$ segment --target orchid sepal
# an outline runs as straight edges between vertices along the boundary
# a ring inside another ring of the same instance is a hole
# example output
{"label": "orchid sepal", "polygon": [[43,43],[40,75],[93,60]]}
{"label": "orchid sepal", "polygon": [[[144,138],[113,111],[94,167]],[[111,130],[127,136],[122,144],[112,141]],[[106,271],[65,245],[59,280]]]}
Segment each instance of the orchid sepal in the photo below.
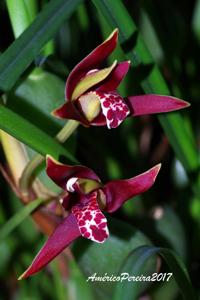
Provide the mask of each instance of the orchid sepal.
{"label": "orchid sepal", "polygon": [[50,262],[61,252],[74,240],[81,236],[76,220],[75,215],[71,214],[65,218],[57,227],[53,233],[48,239],[33,261],[31,265],[29,267],[18,279],[19,280],[24,279],[38,272]]}
{"label": "orchid sepal", "polygon": [[99,182],[100,182],[100,180],[98,176],[89,168],[79,165],[72,166],[63,164],[57,161],[52,157],[48,154],[46,157],[46,171],[48,176],[59,186],[65,190],[67,182],[70,178],[75,177],[89,179]]}
{"label": "orchid sepal", "polygon": [[132,96],[126,98],[126,101],[130,109],[130,116],[140,116],[149,114],[162,113],[174,111],[185,108],[190,106],[190,103],[175,97],[165,95],[149,94],[148,95],[144,95]]}
{"label": "orchid sepal", "polygon": [[147,171],[132,178],[123,180],[115,180],[111,181],[105,185],[102,189],[105,195],[106,199],[106,204],[105,211],[111,213],[115,211],[121,207],[124,203],[125,202],[131,198],[143,193],[152,187],[160,170],[162,164],[158,164],[152,168]]}

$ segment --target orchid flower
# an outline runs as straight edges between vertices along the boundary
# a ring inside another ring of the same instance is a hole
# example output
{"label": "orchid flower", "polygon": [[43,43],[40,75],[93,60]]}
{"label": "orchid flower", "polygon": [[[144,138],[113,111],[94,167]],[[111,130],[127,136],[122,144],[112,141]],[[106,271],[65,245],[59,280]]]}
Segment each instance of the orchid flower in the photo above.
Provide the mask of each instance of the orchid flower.
{"label": "orchid flower", "polygon": [[20,277],[20,279],[25,278],[37,272],[46,265],[70,244],[74,240],[81,236],[98,243],[102,243],[108,238],[109,234],[107,225],[107,221],[102,211],[112,213],[122,206],[124,202],[135,196],[148,190],[154,183],[160,168],[160,164],[137,176],[126,180],[113,180],[104,185],[96,174],[90,169],[84,166],[71,166],[62,164],[47,155],[47,174],[56,184],[64,190],[64,196],[61,200],[63,206],[69,213],[57,227],[38,254],[30,266]]}
{"label": "orchid flower", "polygon": [[65,92],[66,96],[66,102],[59,108],[52,112],[54,115],[60,118],[76,120],[86,126],[94,125],[97,126],[102,126],[107,125],[108,128],[116,128],[127,117],[137,116],[156,113],[168,112],[180,109],[189,106],[189,103],[174,97],[151,94],[147,95],[131,96],[124,98],[120,96],[116,90],[128,71],[130,65],[130,61],[126,61],[118,63],[115,61],[110,67],[104,68],[100,68],[102,63],[113,51],[117,47],[118,31],[116,28],[110,36],[79,63],[74,68],[69,75],[66,84],[66,88]]}

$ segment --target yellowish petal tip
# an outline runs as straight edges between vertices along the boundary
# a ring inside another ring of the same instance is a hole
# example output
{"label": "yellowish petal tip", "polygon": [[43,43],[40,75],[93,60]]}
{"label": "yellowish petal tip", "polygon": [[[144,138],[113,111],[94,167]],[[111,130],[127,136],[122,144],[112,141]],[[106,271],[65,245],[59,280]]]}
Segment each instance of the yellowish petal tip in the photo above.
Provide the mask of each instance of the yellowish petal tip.
{"label": "yellowish petal tip", "polygon": [[26,271],[20,275],[17,279],[19,281],[23,279],[24,279],[24,277],[26,273]]}
{"label": "yellowish petal tip", "polygon": [[154,181],[155,180],[160,170],[162,165],[160,164],[162,163],[160,163],[156,165],[151,169],[153,169],[157,172],[156,173],[154,177]]}
{"label": "yellowish petal tip", "polygon": [[162,164],[161,163],[157,164],[154,168],[156,168],[158,172],[159,172],[159,171],[161,168]]}
{"label": "yellowish petal tip", "polygon": [[53,157],[49,154],[46,155],[46,160],[49,159],[51,159],[52,161]]}
{"label": "yellowish petal tip", "polygon": [[192,104],[186,101],[184,101],[186,105],[186,107],[190,107],[191,105]]}
{"label": "yellowish petal tip", "polygon": [[113,65],[112,63],[111,68],[114,68],[117,64],[117,60],[114,60]]}
{"label": "yellowish petal tip", "polygon": [[64,165],[64,164],[60,162],[50,155],[48,153],[46,156],[46,162],[48,158],[49,159],[55,163],[55,164],[60,165]]}
{"label": "yellowish petal tip", "polygon": [[111,32],[110,37],[114,35],[114,34],[119,32],[119,30],[120,29],[116,28]]}
{"label": "yellowish petal tip", "polygon": [[55,117],[56,115],[55,114],[55,110],[51,111],[53,112],[50,112],[51,115]]}
{"label": "yellowish petal tip", "polygon": [[59,117],[56,113],[57,109],[56,109],[54,110],[50,113],[53,117],[54,117],[58,119],[63,119]]}
{"label": "yellowish petal tip", "polygon": [[110,40],[113,36],[116,32],[118,37],[119,29],[118,28],[115,28],[108,37],[105,41]]}

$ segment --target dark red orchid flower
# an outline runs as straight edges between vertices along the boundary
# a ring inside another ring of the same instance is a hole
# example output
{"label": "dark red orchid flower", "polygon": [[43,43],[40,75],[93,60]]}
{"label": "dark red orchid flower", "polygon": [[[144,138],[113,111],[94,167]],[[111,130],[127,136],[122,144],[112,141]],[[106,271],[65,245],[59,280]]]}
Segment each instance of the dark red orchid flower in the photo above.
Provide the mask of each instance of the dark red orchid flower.
{"label": "dark red orchid flower", "polygon": [[144,115],[148,114],[168,112],[180,109],[190,105],[186,102],[174,97],[157,95],[153,94],[127,97],[123,98],[118,94],[116,90],[122,80],[128,71],[130,62],[126,61],[119,63],[116,61],[109,67],[100,69],[102,63],[113,51],[117,47],[118,31],[116,28],[111,35],[101,44],[96,48],[77,65],[74,68],[69,75],[66,84],[66,101],[64,105],[54,111],[53,114],[60,118],[71,119],[76,120],[86,126],[94,125],[96,126],[107,125],[108,128],[116,128],[127,117]]}
{"label": "dark red orchid flower", "polygon": [[69,213],[59,225],[54,232],[49,238],[32,263],[30,267],[20,276],[20,279],[25,278],[37,272],[46,265],[75,239],[81,236],[96,242],[102,243],[108,238],[109,234],[107,226],[107,221],[101,210],[110,213],[115,211],[124,204],[123,203],[131,198],[148,190],[154,183],[160,168],[160,164],[137,176],[126,180],[113,180],[103,185],[98,176],[89,168],[82,166],[71,166],[62,164],[56,161],[52,157],[47,157],[47,174],[53,181],[65,191],[65,195],[61,201],[62,205]]}

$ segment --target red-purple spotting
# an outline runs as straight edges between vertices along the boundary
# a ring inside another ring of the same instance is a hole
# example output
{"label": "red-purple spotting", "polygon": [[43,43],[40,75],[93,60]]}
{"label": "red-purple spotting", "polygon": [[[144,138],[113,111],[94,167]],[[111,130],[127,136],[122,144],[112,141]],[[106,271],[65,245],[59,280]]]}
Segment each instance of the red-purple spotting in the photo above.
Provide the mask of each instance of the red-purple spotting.
{"label": "red-purple spotting", "polygon": [[110,67],[104,68],[101,67],[106,58],[113,52],[117,45],[118,37],[118,31],[116,28],[105,41],[97,47],[78,64],[74,68],[69,75],[66,82],[66,102],[59,108],[54,111],[52,114],[60,118],[76,120],[86,126],[94,125],[95,126],[102,126],[107,125],[108,128],[115,128],[121,124],[127,117],[137,116],[149,114],[169,112],[181,109],[189,106],[189,103],[174,97],[153,94],[136,96],[121,97],[116,90],[128,71],[130,65],[130,61],[126,61],[118,63],[115,61]]}
{"label": "red-purple spotting", "polygon": [[107,225],[107,221],[102,211],[112,213],[122,206],[125,202],[131,198],[148,190],[154,183],[160,169],[160,164],[137,176],[129,179],[111,181],[104,185],[94,171],[86,167],[78,165],[73,166],[62,164],[47,155],[47,174],[53,181],[65,191],[64,196],[61,200],[62,205],[69,213],[58,226],[37,255],[28,269],[21,275],[19,279],[25,278],[39,271],[53,259],[74,240],[82,236],[95,242],[102,243],[108,238],[109,234]]}

